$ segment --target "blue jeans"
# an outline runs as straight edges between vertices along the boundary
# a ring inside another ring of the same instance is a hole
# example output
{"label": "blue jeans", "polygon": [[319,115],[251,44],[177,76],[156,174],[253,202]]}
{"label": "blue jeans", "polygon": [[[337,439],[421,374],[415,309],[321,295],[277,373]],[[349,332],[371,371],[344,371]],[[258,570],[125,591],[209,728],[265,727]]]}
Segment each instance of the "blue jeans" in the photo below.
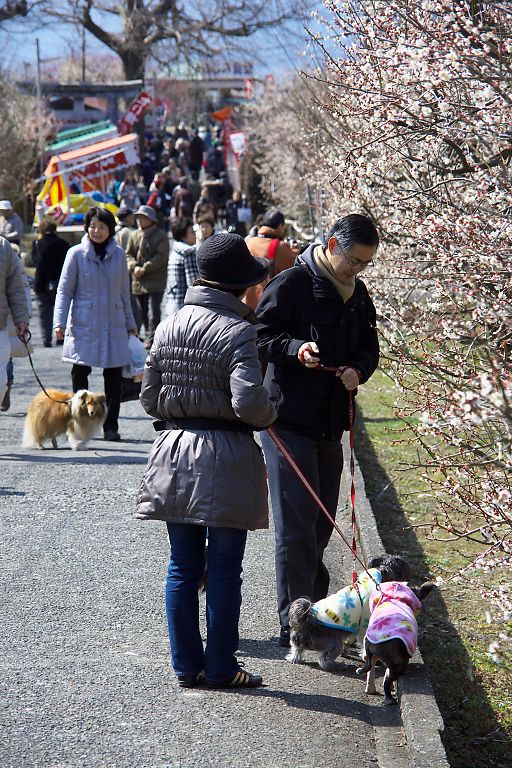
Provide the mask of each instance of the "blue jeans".
{"label": "blue jeans", "polygon": [[[166,586],[166,608],[172,663],[176,675],[195,675],[204,669],[207,681],[221,682],[230,678],[238,668],[235,656],[239,642],[238,627],[241,603],[242,565],[248,531],[229,528],[207,527],[190,524],[167,523],[171,551]],[[206,596],[207,640],[204,651],[199,624],[199,607],[198,584],[205,568],[205,547],[208,534],[208,577]]]}
{"label": "blue jeans", "polygon": [[[281,626],[288,626],[288,604],[300,597],[308,597],[315,602],[328,596],[329,572],[323,561],[324,551],[332,534],[333,526],[321,511],[287,461],[266,432],[261,432],[261,438],[267,469],[275,531],[275,555],[278,608]],[[336,515],[343,461],[343,453],[340,441],[313,437],[274,427],[275,431],[284,443],[300,468],[334,520]]]}

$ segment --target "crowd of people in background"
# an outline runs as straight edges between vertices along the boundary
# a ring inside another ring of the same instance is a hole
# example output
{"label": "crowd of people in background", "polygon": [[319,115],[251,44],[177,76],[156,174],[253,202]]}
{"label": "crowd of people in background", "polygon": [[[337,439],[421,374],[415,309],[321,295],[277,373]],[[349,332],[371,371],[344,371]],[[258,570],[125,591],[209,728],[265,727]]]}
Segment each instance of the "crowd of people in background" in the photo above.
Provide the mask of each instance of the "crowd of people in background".
{"label": "crowd of people in background", "polygon": [[[80,301],[71,290],[70,276],[79,282],[79,273],[96,261],[100,272],[105,271],[114,253],[123,252],[127,268],[130,309],[130,331],[142,338],[147,350],[151,348],[156,329],[162,318],[172,315],[183,307],[187,291],[198,279],[196,249],[216,233],[226,232],[246,238],[250,253],[269,262],[268,276],[258,285],[250,286],[244,301],[254,310],[269,279],[294,263],[298,250],[285,243],[285,219],[282,212],[271,209],[254,223],[249,202],[240,189],[234,189],[228,177],[221,138],[208,128],[201,129],[181,123],[171,131],[146,137],[140,165],[114,173],[106,189],[111,202],[118,206],[115,218],[104,221],[101,205],[85,216],[83,240],[70,248],[68,242],[58,235],[58,224],[49,216],[42,217],[26,263],[35,269],[32,285],[37,301],[42,339],[45,348],[54,344],[65,346],[63,359],[73,362],[72,382],[74,391],[85,386],[89,369],[98,365],[103,368],[112,419],[106,421],[105,434],[118,440],[118,427],[120,366],[110,366],[110,355],[97,355],[88,361],[86,355],[71,361],[65,342],[76,330],[62,313],[62,309]],[[24,224],[8,199],[0,202],[0,233],[20,257]],[[13,359],[9,358],[7,365],[8,386],[0,410],[9,410],[14,373]],[[112,345],[108,308],[99,309],[107,330],[107,346]],[[103,229],[104,240],[98,245],[91,237],[90,227]],[[69,271],[72,263],[76,273]]]}
{"label": "crowd of people in background", "polygon": [[250,214],[245,213],[245,221],[241,221],[237,215],[240,209],[248,210],[248,204],[240,190],[234,190],[229,180],[225,164],[223,145],[219,136],[214,136],[209,128],[199,129],[194,126],[187,128],[183,122],[173,132],[146,138],[141,162],[139,168],[117,173],[108,186],[107,190],[114,203],[124,209],[137,210],[141,204],[148,205],[155,210],[158,226],[169,232],[176,220],[191,217],[196,225],[199,218],[210,220],[213,230],[227,229],[243,236],[247,235],[245,222],[249,220]]}

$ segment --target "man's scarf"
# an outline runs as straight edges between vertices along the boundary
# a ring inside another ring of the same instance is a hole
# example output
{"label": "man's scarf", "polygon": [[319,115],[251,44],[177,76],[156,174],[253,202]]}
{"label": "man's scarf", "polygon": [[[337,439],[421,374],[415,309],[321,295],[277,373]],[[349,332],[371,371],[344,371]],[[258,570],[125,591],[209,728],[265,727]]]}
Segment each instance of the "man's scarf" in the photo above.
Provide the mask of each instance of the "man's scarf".
{"label": "man's scarf", "polygon": [[354,293],[355,285],[355,279],[353,278],[351,283],[343,282],[339,278],[334,271],[330,262],[321,245],[318,245],[313,252],[313,258],[314,262],[324,275],[329,279],[344,302],[348,301]]}

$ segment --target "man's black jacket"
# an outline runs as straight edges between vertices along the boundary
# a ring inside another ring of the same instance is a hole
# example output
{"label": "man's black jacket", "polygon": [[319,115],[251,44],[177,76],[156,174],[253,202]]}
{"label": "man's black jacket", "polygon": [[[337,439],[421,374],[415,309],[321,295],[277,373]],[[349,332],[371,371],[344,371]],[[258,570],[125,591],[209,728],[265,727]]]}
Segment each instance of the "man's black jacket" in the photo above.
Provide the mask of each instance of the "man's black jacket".
{"label": "man's black jacket", "polygon": [[34,279],[34,291],[37,293],[43,293],[49,290],[49,283],[57,283],[60,277],[69,245],[64,239],[52,234],[48,234],[33,243],[32,254],[32,262],[36,268]]}
{"label": "man's black jacket", "polygon": [[314,340],[320,349],[320,363],[329,366],[354,366],[360,374],[361,383],[366,382],[376,369],[379,359],[379,347],[376,326],[376,311],[363,282],[357,278],[353,295],[345,304],[332,284],[317,267],[311,257],[315,244],[298,257],[295,266],[280,273],[268,284],[256,310],[258,321],[258,350],[261,361],[269,364],[264,382],[278,411],[277,426],[317,437],[339,439],[348,426],[348,394],[340,380],[332,373],[317,369],[308,369],[299,362],[296,354],[303,343]]}

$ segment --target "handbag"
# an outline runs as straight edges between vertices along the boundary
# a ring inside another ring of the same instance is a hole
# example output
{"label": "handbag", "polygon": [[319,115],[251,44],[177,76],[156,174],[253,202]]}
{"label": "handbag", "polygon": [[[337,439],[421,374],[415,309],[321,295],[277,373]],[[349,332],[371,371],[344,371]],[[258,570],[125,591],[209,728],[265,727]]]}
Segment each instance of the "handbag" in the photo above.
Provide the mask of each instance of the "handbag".
{"label": "handbag", "polygon": [[133,333],[129,338],[130,363],[122,368],[121,388],[121,402],[125,402],[138,400],[140,394],[145,363],[148,353],[143,343]]}
{"label": "handbag", "polygon": [[252,219],[252,209],[249,207],[241,207],[237,209],[238,219],[239,222],[246,223],[250,222]]}
{"label": "handbag", "polygon": [[141,387],[142,381],[136,381],[132,378],[127,378],[123,377],[121,380],[121,402],[126,402],[131,401],[138,400],[141,391]]}

